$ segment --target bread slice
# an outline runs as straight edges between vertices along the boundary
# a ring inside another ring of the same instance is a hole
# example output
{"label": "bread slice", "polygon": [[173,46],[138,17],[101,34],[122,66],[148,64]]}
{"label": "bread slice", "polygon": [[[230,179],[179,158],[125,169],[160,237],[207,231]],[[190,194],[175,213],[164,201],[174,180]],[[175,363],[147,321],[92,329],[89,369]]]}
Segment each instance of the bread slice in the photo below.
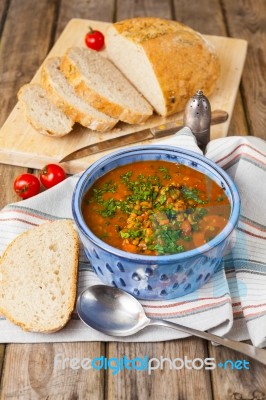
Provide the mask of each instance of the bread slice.
{"label": "bread slice", "polygon": [[60,70],[60,65],[61,59],[58,57],[54,58],[49,58],[42,68],[42,84],[49,94],[51,99],[58,108],[62,109],[63,112],[72,119],[84,126],[90,129],[103,132],[103,131],[110,130],[118,121],[118,119],[114,119],[92,107],[82,100],[80,96],[77,95],[74,89]]}
{"label": "bread slice", "polygon": [[62,328],[68,321],[74,308],[76,293],[78,258],[78,236],[70,221],[61,220],[45,223],[19,235],[7,248],[0,261],[0,312],[9,320],[27,331],[48,333],[55,332]]}
{"label": "bread slice", "polygon": [[183,110],[188,100],[200,88],[207,97],[213,92],[220,72],[220,63],[213,47],[197,32],[187,26],[177,22],[158,18],[134,18],[112,24],[107,30],[105,38],[108,56],[111,60],[152,105],[159,115],[166,116]]}
{"label": "bread slice", "polygon": [[92,106],[107,114],[130,124],[140,123],[145,121],[153,112],[152,107],[135,88],[129,82],[124,76],[109,60],[93,50],[78,47],[74,47],[69,49],[62,59],[61,68],[65,75],[81,97]]}
{"label": "bread slice", "polygon": [[74,124],[74,120],[65,115],[48,97],[47,92],[38,84],[26,84],[18,91],[18,97],[23,107],[25,116],[29,123],[33,125],[33,127],[43,134],[51,136],[63,136],[67,134],[71,131]]}

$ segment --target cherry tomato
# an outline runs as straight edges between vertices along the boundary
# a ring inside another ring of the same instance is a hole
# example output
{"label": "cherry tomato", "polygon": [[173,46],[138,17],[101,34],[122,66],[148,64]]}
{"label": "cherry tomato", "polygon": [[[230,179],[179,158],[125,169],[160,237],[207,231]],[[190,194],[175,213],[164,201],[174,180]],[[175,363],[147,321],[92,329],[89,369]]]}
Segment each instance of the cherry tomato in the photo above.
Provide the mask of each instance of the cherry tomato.
{"label": "cherry tomato", "polygon": [[14,182],[14,189],[15,191],[21,198],[26,199],[31,197],[34,196],[39,193],[40,189],[40,182],[38,178],[35,175],[27,173],[24,173],[16,178]]}
{"label": "cherry tomato", "polygon": [[63,168],[56,164],[47,164],[40,172],[40,180],[42,184],[45,188],[50,188],[56,185],[65,179],[66,177],[65,170],[64,172]]}
{"label": "cherry tomato", "polygon": [[90,31],[86,34],[85,39],[86,46],[94,50],[98,51],[102,49],[104,45],[104,36],[100,31],[96,30],[94,30],[90,27],[89,26]]}

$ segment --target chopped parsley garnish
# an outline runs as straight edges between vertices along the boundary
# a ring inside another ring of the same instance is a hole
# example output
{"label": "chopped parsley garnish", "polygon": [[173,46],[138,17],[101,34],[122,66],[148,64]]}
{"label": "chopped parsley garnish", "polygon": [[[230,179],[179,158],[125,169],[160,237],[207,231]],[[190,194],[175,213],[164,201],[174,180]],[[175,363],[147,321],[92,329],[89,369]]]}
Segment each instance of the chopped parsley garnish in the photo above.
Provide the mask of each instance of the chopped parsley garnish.
{"label": "chopped parsley garnish", "polygon": [[162,167],[162,166],[158,168],[159,171],[163,173],[163,179],[168,180],[172,179],[171,178],[171,176],[170,176],[168,168],[164,167]]}
{"label": "chopped parsley garnish", "polygon": [[132,175],[132,171],[128,171],[127,173],[121,175],[121,181],[126,184],[128,182],[129,182],[130,179]]}
{"label": "chopped parsley garnish", "polygon": [[217,197],[216,201],[219,202],[223,201],[225,197],[226,196],[222,195],[218,197]]}
{"label": "chopped parsley garnish", "polygon": [[[113,245],[112,238],[116,238],[117,242],[126,251],[135,252],[142,254],[163,255],[180,253],[195,247],[195,238],[201,237],[194,232],[206,230],[206,241],[210,240],[217,234],[217,230],[209,216],[204,218],[208,213],[207,205],[211,200],[211,205],[221,209],[216,202],[222,202],[227,197],[220,191],[216,191],[217,195],[213,197],[212,186],[210,186],[210,199],[205,191],[193,186],[193,175],[185,172],[187,167],[179,165],[176,172],[172,167],[166,168],[167,163],[162,163],[156,166],[149,166],[150,170],[139,168],[135,170],[133,165],[130,170],[123,167],[123,173],[112,174],[112,180],[94,185],[90,190],[90,197],[85,199],[85,203],[90,207],[93,213],[100,214],[105,220],[100,219],[101,227],[101,232],[98,237],[106,238],[107,243]],[[197,176],[194,181],[199,182]]]}
{"label": "chopped parsley garnish", "polygon": [[118,185],[111,181],[108,182],[107,182],[100,188],[93,188],[93,195],[95,199],[98,203],[102,203],[103,202],[102,195],[106,193],[115,193]]}
{"label": "chopped parsley garnish", "polygon": [[181,190],[185,199],[189,200],[193,200],[195,202],[199,204],[204,204],[207,202],[199,198],[199,193],[201,192],[195,188],[193,188],[191,189],[185,186],[182,186]]}
{"label": "chopped parsley garnish", "polygon": [[99,204],[102,204],[104,208],[98,212],[104,217],[112,217],[115,215],[117,208],[117,201],[116,201],[112,198],[108,200],[101,203]]}
{"label": "chopped parsley garnish", "polygon": [[[184,247],[180,242],[181,239],[186,242],[192,241],[192,237],[182,231],[181,225],[184,217],[179,220],[186,210],[173,209],[173,201],[179,201],[183,204],[186,200],[192,200],[198,204],[203,204],[206,202],[199,197],[200,193],[197,189],[192,189],[182,186],[180,191],[174,184],[162,187],[161,179],[157,175],[147,176],[140,174],[132,181],[133,172],[129,171],[121,176],[121,181],[129,188],[129,193],[124,200],[116,200],[112,198],[104,201],[103,194],[108,193],[115,193],[117,185],[111,181],[106,183],[100,188],[94,188],[93,193],[94,199],[102,207],[98,212],[104,217],[109,218],[113,218],[118,210],[128,215],[134,216],[134,222],[128,223],[123,227],[116,225],[115,228],[123,240],[136,241],[149,250],[153,251],[160,255],[169,254],[173,254],[184,251]],[[190,215],[192,223],[191,231],[195,231],[199,228],[197,223],[209,212],[204,207],[189,207],[186,215]],[[148,229],[143,223],[143,214],[152,224],[152,234],[147,236]],[[158,167],[159,171],[163,173],[163,179],[168,173],[168,169],[163,167]]]}

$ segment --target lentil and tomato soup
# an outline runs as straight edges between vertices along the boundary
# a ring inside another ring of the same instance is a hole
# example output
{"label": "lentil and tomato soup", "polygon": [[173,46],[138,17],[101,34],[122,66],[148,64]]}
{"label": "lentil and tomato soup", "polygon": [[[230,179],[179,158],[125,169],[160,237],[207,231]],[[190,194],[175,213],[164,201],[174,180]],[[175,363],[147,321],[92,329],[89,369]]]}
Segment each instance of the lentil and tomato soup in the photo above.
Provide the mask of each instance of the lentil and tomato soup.
{"label": "lentil and tomato soup", "polygon": [[82,204],[82,213],[86,223],[95,235],[113,247],[129,252],[144,255],[163,255],[180,253],[200,246],[214,238],[225,226],[230,215],[231,207],[223,189],[207,176],[200,172],[182,164],[178,164],[165,161],[141,161],[115,168],[98,179],[84,196]]}

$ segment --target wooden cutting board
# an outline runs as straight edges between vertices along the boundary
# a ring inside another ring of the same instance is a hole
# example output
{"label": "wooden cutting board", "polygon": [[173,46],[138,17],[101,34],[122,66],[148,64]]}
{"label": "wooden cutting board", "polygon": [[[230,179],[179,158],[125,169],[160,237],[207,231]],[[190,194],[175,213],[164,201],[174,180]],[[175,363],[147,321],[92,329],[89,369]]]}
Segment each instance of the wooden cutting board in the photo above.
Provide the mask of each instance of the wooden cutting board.
{"label": "wooden cutting board", "polygon": [[[53,138],[42,135],[27,123],[23,114],[20,104],[18,102],[0,130],[0,162],[8,164],[41,169],[45,164],[58,161],[66,155],[79,148],[104,140],[158,125],[175,120],[182,123],[182,113],[166,118],[153,115],[148,121],[141,125],[130,125],[120,122],[112,131],[104,133],[97,133],[76,124],[72,132],[63,138]],[[213,43],[216,48],[221,64],[221,74],[214,92],[210,99],[212,109],[223,109],[229,113],[228,122],[211,127],[211,139],[226,136],[230,122],[246,56],[247,42],[243,40],[216,36],[205,36],[209,41]],[[68,48],[75,45],[84,46],[84,38],[89,26],[99,30],[105,33],[109,23],[79,19],[72,19],[67,25],[47,57],[62,56]],[[65,169],[69,173],[75,173],[83,170],[96,160],[108,152],[98,154],[63,164]],[[40,68],[32,80],[37,83],[40,78]],[[105,54],[105,50],[100,53]]]}

